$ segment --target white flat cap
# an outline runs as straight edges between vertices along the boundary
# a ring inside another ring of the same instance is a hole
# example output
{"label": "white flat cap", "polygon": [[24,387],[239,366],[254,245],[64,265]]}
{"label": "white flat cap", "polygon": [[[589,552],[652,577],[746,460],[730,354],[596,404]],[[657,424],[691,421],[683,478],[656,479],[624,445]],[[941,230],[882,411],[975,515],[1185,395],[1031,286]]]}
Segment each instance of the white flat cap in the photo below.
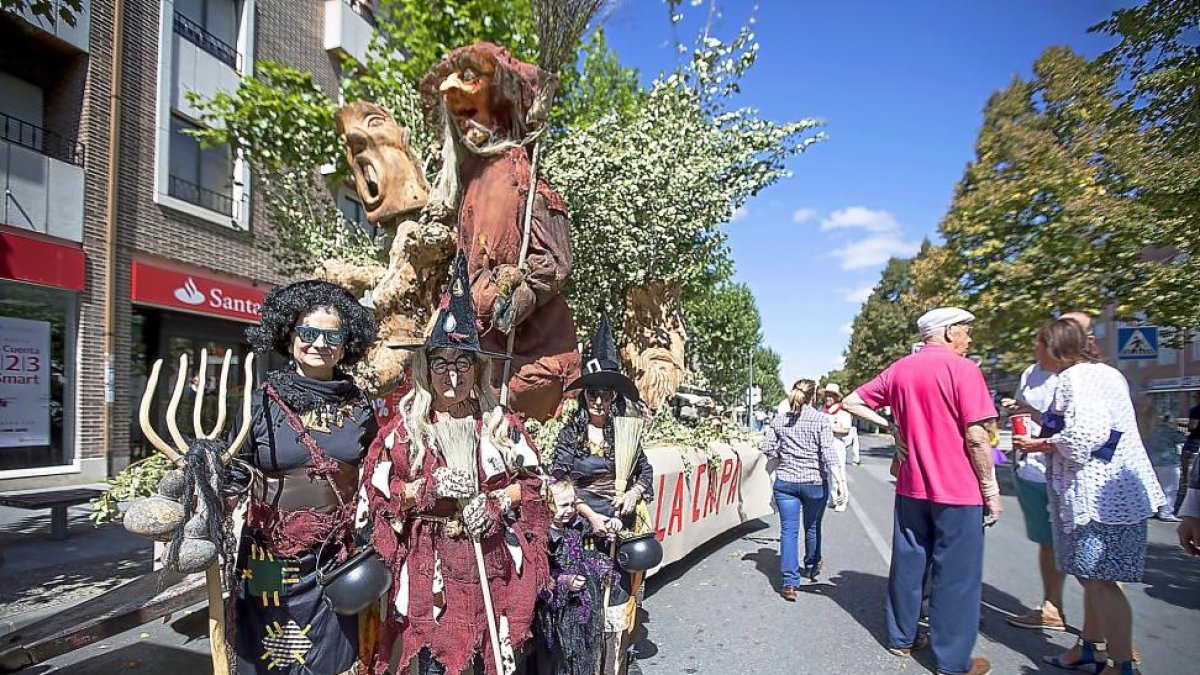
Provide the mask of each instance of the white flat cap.
{"label": "white flat cap", "polygon": [[949,307],[943,307],[931,310],[922,315],[917,322],[918,329],[922,337],[927,337],[935,331],[952,325],[972,322],[976,318],[973,314],[961,308]]}

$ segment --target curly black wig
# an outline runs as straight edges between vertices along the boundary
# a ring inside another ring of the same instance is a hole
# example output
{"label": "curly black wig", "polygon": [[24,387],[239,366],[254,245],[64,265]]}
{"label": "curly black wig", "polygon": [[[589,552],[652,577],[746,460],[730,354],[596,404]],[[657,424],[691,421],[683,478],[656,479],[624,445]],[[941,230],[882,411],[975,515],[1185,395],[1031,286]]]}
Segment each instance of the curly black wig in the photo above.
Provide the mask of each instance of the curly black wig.
{"label": "curly black wig", "polygon": [[[588,438],[587,429],[590,418],[584,391],[580,391],[577,395],[578,407],[565,419],[560,435],[560,440],[564,441],[571,445],[582,446]],[[625,415],[629,404],[623,395],[617,394],[614,398],[604,429],[604,436],[606,444],[606,454],[611,454],[615,445],[615,427],[614,418]]]}
{"label": "curly black wig", "polygon": [[370,311],[359,304],[350,292],[335,284],[320,280],[307,280],[275,287],[267,293],[261,307],[261,324],[246,329],[246,337],[256,352],[262,353],[272,350],[286,357],[291,358],[292,330],[300,319],[315,308],[327,308],[337,314],[346,333],[343,358],[339,365],[343,367],[352,366],[363,358],[378,335],[378,325]]}

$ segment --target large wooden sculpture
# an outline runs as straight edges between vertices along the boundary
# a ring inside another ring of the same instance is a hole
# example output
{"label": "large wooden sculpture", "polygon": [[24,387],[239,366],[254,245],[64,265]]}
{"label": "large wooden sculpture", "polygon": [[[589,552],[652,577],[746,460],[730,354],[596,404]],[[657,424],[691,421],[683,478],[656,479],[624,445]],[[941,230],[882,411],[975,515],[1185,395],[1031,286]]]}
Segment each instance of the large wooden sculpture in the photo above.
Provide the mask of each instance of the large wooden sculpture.
{"label": "large wooden sculpture", "polygon": [[428,201],[428,185],[423,174],[421,162],[409,145],[409,132],[400,126],[384,107],[368,102],[354,102],[340,108],[334,116],[367,218],[379,227],[394,231],[386,265],[360,265],[334,259],[323,261],[316,276],[342,286],[370,304],[380,325],[379,340],[353,374],[363,391],[382,395],[394,389],[401,380],[410,355],[409,351],[389,348],[389,344],[405,344],[421,341],[437,301],[457,241],[452,227],[423,213]]}
{"label": "large wooden sculpture", "polygon": [[654,281],[630,288],[626,295],[626,306],[623,327],[624,344],[621,351],[623,361],[636,384],[643,401],[652,410],[657,410],[674,394],[683,380],[685,372],[685,352],[687,335],[683,320],[680,283],[674,282]]}

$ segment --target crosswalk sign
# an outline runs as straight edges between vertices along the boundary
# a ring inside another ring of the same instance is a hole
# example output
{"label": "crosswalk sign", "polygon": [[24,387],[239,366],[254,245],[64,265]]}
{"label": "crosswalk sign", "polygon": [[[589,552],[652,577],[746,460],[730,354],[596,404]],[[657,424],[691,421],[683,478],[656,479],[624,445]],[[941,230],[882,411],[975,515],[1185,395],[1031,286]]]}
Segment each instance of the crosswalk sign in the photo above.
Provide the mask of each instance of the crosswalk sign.
{"label": "crosswalk sign", "polygon": [[1159,331],[1157,326],[1118,327],[1118,360],[1156,360],[1158,355]]}

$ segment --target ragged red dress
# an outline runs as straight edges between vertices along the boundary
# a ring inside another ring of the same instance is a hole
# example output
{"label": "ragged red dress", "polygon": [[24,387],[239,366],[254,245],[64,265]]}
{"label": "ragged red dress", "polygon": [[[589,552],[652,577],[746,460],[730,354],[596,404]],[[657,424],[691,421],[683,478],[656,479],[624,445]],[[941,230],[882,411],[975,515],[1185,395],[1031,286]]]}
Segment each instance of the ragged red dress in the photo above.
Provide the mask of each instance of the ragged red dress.
{"label": "ragged red dress", "polygon": [[[373,546],[393,571],[393,586],[385,596],[386,609],[373,671],[381,675],[393,661],[403,668],[425,648],[449,674],[458,674],[480,654],[488,675],[496,675],[488,634],[487,620],[472,541],[465,533],[449,536],[457,528],[447,522],[459,514],[458,501],[435,498],[433,472],[446,464],[440,452],[429,446],[417,476],[410,477],[410,440],[403,413],[382,430],[368,451],[363,474],[370,507]],[[541,490],[541,480],[528,472],[511,466],[484,482],[481,468],[482,492],[520,484],[521,502],[481,539],[483,556],[498,625],[506,624],[509,638],[517,653],[530,635],[538,593],[550,584],[547,548],[550,515]],[[420,477],[425,479],[412,508],[402,508],[405,484]],[[508,424],[522,446],[533,448],[521,423],[510,415]],[[435,613],[435,576],[442,587],[443,611]]]}

